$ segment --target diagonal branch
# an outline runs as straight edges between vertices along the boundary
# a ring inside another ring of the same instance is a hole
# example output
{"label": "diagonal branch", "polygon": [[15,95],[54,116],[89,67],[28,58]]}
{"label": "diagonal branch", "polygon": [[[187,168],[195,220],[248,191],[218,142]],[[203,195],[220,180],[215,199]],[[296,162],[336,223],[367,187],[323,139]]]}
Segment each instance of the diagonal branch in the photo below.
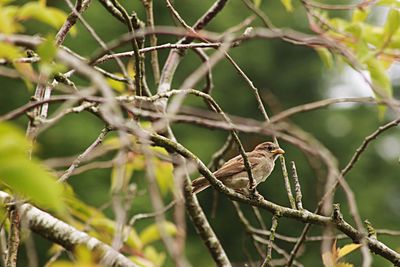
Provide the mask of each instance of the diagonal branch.
{"label": "diagonal branch", "polygon": [[[122,254],[114,250],[108,245],[85,233],[80,231],[47,213],[37,208],[30,204],[26,203],[19,206],[18,207],[22,220],[26,220],[29,227],[32,231],[60,245],[66,249],[71,250],[76,246],[81,245],[85,246],[90,250],[99,252],[101,256],[101,262],[106,266],[131,267],[139,267]],[[10,204],[11,196],[4,191],[0,191],[0,200],[3,206]]]}
{"label": "diagonal branch", "polygon": [[284,217],[292,218],[296,220],[313,224],[328,226],[329,225],[334,227],[348,236],[356,243],[360,243],[364,239],[371,251],[382,256],[396,265],[400,265],[400,254],[387,246],[383,243],[374,238],[369,237],[364,233],[356,229],[344,220],[338,209],[334,209],[334,217],[328,217],[316,214],[304,209],[302,211],[281,206],[273,203],[264,199],[249,198],[241,194],[237,193],[231,189],[226,187],[221,181],[217,180],[213,174],[200,159],[180,144],[162,136],[155,134],[151,134],[151,140],[157,145],[176,152],[196,163],[200,172],[210,183],[214,187],[220,192],[226,195],[231,199],[267,210],[273,213],[279,212]]}

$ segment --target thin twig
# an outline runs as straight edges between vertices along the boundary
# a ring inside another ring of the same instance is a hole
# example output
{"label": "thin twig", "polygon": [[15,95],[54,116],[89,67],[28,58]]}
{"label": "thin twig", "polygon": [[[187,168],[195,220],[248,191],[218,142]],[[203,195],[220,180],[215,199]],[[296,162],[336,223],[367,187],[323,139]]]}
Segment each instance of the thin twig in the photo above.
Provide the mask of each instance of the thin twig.
{"label": "thin twig", "polygon": [[[143,72],[142,68],[141,61],[142,60],[139,54],[139,47],[138,38],[132,38],[131,40],[131,44],[134,52],[133,56],[135,60],[135,80],[136,92],[138,95],[142,95],[143,91],[143,82],[142,78]],[[124,18],[125,25],[127,26],[130,33],[134,33],[135,31],[132,21],[124,7],[117,1],[119,0],[111,0],[111,1],[116,9],[121,13],[123,18]]]}
{"label": "thin twig", "polygon": [[161,213],[164,213],[174,206],[176,203],[175,201],[171,201],[170,203],[165,206],[164,207],[162,210],[159,210],[155,212],[147,213],[142,213],[136,214],[130,219],[128,224],[132,227],[138,220],[151,218]]}
{"label": "thin twig", "polygon": [[71,165],[64,173],[59,179],[58,181],[63,182],[65,182],[70,176],[73,172],[88,155],[98,146],[102,143],[105,137],[110,130],[108,127],[107,127],[102,130],[100,134],[92,144],[81,154],[75,159]]}
{"label": "thin twig", "polygon": [[267,254],[261,266],[264,267],[269,266],[269,263],[272,259],[272,253],[273,241],[274,243],[276,229],[278,225],[278,218],[280,217],[279,213],[275,213],[272,218],[272,222],[270,232],[269,241],[267,247]]}
{"label": "thin twig", "polygon": [[288,118],[296,114],[303,112],[309,111],[330,105],[340,103],[348,103],[346,102],[355,103],[366,103],[377,104],[379,101],[372,97],[364,97],[354,98],[352,97],[348,98],[347,97],[343,98],[325,99],[323,100],[305,104],[290,108],[278,114],[271,117],[269,123],[274,123]]}
{"label": "thin twig", "polygon": [[[147,20],[146,19],[146,24],[150,29],[154,29],[154,19],[153,4],[153,0],[142,0],[142,2],[145,8]],[[158,54],[157,50],[152,50],[151,53],[151,65],[153,70],[153,74],[154,80],[156,85],[158,85],[160,78],[160,70],[158,58]],[[154,47],[157,46],[157,38],[156,34],[151,34],[149,40],[150,38],[150,45]],[[139,51],[140,52],[141,48]]]}
{"label": "thin twig", "polygon": [[20,212],[16,206],[11,206],[9,213],[10,227],[10,231],[8,241],[7,243],[8,245],[6,257],[6,267],[16,267],[17,265],[18,248],[21,240],[20,239]]}
{"label": "thin twig", "polygon": [[[319,235],[317,236],[306,236],[305,240],[303,241],[308,242],[317,242],[321,241],[325,239],[335,239],[339,240],[343,239],[347,239],[349,238],[347,235],[343,234],[336,234],[338,235],[328,236]],[[396,236],[400,236],[400,231],[385,229],[375,229],[376,235]],[[295,243],[298,241],[299,237],[295,237],[284,235],[277,233],[275,233],[275,238],[289,243]],[[261,236],[269,236],[271,232],[252,227],[251,225],[248,232]]]}
{"label": "thin twig", "polygon": [[[245,78],[244,79],[252,90],[256,98],[257,105],[261,112],[263,116],[265,121],[268,123],[269,121],[269,117],[266,111],[260,95],[259,92],[258,88],[255,87],[253,83],[249,78],[239,66],[233,59],[231,56],[226,53],[225,54],[226,58],[230,61],[237,71],[241,77]],[[295,203],[294,198],[292,193],[287,170],[286,166],[285,159],[282,155],[279,156],[282,170],[282,172],[284,179],[285,187],[291,207],[295,209]],[[275,143],[279,146],[279,144],[278,139],[274,135],[273,139]]]}
{"label": "thin twig", "polygon": [[301,186],[299,182],[298,175],[296,169],[295,162],[293,161],[289,162],[291,163],[292,175],[295,188],[295,196],[296,206],[298,210],[302,210],[303,209],[302,198]]}

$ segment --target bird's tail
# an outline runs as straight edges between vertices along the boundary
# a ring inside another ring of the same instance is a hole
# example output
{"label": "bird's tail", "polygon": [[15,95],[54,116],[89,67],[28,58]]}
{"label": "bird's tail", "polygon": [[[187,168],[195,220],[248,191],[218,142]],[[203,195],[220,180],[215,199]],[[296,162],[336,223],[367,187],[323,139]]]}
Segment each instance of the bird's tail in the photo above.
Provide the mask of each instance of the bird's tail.
{"label": "bird's tail", "polygon": [[210,186],[210,184],[207,179],[203,177],[201,177],[194,179],[192,183],[193,191],[191,191],[195,194],[196,194],[202,191],[208,187]]}

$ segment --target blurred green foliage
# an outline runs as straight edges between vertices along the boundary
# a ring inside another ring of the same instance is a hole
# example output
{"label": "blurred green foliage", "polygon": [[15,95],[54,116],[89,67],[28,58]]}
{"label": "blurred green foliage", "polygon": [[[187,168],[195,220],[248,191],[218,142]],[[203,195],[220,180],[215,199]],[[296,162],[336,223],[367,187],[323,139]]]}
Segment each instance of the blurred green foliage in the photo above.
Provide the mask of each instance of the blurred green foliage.
{"label": "blurred green foliage", "polygon": [[[278,40],[253,40],[230,50],[231,55],[259,89],[269,114],[297,105],[326,98],[331,90],[329,81],[340,72],[341,64],[326,51],[319,51],[320,56],[332,65],[331,69],[324,65],[316,51],[304,46],[294,46]],[[362,219],[369,219],[376,228],[396,229],[400,222],[400,182],[398,184],[399,150],[396,157],[385,157],[385,150],[390,148],[392,140],[399,140],[399,129],[393,129],[380,137],[363,155],[346,179],[354,191]],[[296,115],[291,120],[314,136],[332,151],[338,159],[340,167],[344,167],[364,138],[385,121],[379,120],[376,107],[360,105],[342,106],[338,105],[324,109]],[[39,135],[36,156],[44,160],[55,157],[69,157],[80,153],[95,140],[104,125],[92,114],[83,113],[69,115]],[[198,196],[211,223],[232,261],[242,262],[247,260],[245,249],[252,259],[257,259],[257,254],[238,219],[231,204],[224,196],[215,194],[209,189]],[[214,84],[213,97],[227,113],[263,120],[253,95],[245,82],[228,61],[221,61],[213,70]],[[69,181],[78,199],[87,204],[97,208],[110,201],[111,169],[95,169],[72,177]],[[206,129],[190,125],[174,124],[172,127],[179,141],[206,162],[224,142],[227,132]],[[305,12],[297,1],[265,1],[260,1],[260,8],[267,13],[276,26],[291,28],[309,33]],[[280,143],[286,151],[287,161],[295,160],[302,187],[305,207],[310,210],[314,209],[321,193],[315,189],[324,177],[317,177],[309,165],[305,156],[290,144]],[[110,41],[127,32],[127,28],[109,14],[96,0],[92,2],[84,17],[104,41]],[[33,92],[20,80],[0,77],[0,115],[10,111],[28,102]],[[241,22],[252,13],[239,1],[229,1],[226,7],[206,29],[213,31],[222,31]],[[84,56],[91,56],[100,47],[83,26],[78,22],[75,36],[68,36],[64,45]],[[288,206],[288,202],[280,169],[276,169],[268,180],[259,186],[259,190],[267,199]],[[212,260],[188,221],[188,242],[186,248],[187,256],[194,266],[212,266]],[[194,1],[174,0],[175,6],[188,24],[193,24],[214,1]],[[173,88],[177,88],[186,77],[202,63],[190,50],[179,66],[173,81]],[[55,32],[59,26],[39,19],[20,22],[25,34],[39,34],[44,37]],[[321,266],[321,255],[318,243],[309,243],[300,259],[304,266]],[[371,59],[367,63],[375,82],[391,93],[384,67]],[[172,19],[163,1],[155,1],[155,25],[172,25],[177,22]],[[303,228],[303,223],[281,218],[277,232],[291,236],[298,236]],[[147,194],[143,192],[133,199],[130,215],[153,211]],[[358,11],[353,17],[347,12],[338,13],[337,26],[353,32],[358,30],[345,23],[362,21],[367,17]],[[241,139],[247,150],[252,149],[256,144],[269,138],[260,135],[240,134]],[[139,192],[148,190],[144,172],[134,171],[130,181],[137,184]],[[383,36],[390,37],[398,28],[397,14],[390,14],[390,19],[384,27]],[[120,1],[129,10],[134,10],[143,21],[146,15],[140,1]],[[39,240],[37,249],[40,257],[40,266],[46,261],[49,244]],[[341,203],[345,218],[349,218],[348,209],[343,192],[339,190],[334,201]],[[150,228],[154,220],[141,220],[134,225],[137,232]],[[149,57],[147,54],[146,61],[150,88],[154,93],[156,88],[152,79]],[[47,5],[68,11],[65,1],[49,1]],[[359,267],[361,257],[357,251],[349,256],[348,261]],[[189,97],[184,103],[199,107],[206,107],[201,100]],[[162,250],[162,243],[156,243],[146,253],[155,255]],[[249,207],[241,205],[245,213],[253,224],[258,225]],[[159,36],[158,43],[176,42],[176,38],[169,36]],[[102,65],[111,73],[119,70],[115,62]],[[399,240],[384,238],[388,245],[395,248],[400,247]],[[27,119],[22,117],[14,121],[22,129],[26,129]],[[374,266],[387,266],[387,262],[379,257],[374,257]],[[169,51],[161,49],[159,56],[161,64],[165,61]],[[277,244],[289,251],[293,245],[278,240]],[[99,160],[110,160],[115,154],[103,155]],[[103,212],[112,219],[114,215],[108,207]],[[30,16],[34,18],[39,11],[31,7]],[[262,212],[266,222],[270,222],[271,214]],[[16,7],[28,2],[20,0],[12,2]],[[311,233],[320,234],[320,227],[313,227]],[[20,266],[26,266],[26,258],[20,257]],[[173,266],[172,260],[167,257],[166,266]],[[51,113],[60,106],[53,104],[50,108]],[[342,95],[353,94],[349,87]],[[339,241],[338,246],[347,245],[347,241]],[[216,208],[216,215],[212,217],[213,204]],[[130,46],[124,46],[120,51],[130,50]],[[172,215],[169,211],[166,217],[172,221]],[[171,194],[167,194],[165,202],[171,199]],[[228,157],[235,155],[237,151],[231,151]],[[262,25],[256,19],[254,25]],[[398,95],[397,91],[395,86],[393,95]],[[344,4],[348,1],[336,1]],[[80,79],[74,79],[80,85]],[[385,118],[391,118],[390,112]],[[359,54],[360,59],[366,54]]]}

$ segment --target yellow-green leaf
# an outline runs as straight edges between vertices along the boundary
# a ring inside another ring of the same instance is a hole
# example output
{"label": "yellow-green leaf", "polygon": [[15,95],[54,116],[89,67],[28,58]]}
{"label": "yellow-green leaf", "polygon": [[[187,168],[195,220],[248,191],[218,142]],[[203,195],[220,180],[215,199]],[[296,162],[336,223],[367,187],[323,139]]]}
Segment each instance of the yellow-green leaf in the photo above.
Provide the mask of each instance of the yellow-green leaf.
{"label": "yellow-green leaf", "polygon": [[8,34],[15,33],[23,30],[23,29],[22,25],[17,22],[15,18],[18,11],[18,7],[16,6],[9,6],[1,7],[1,4],[0,7],[0,32]]}
{"label": "yellow-green leaf", "polygon": [[290,0],[280,0],[283,5],[287,11],[292,12],[293,10],[292,1]]}
{"label": "yellow-green leaf", "polygon": [[357,38],[361,38],[363,31],[363,25],[360,23],[351,23],[353,24],[349,24],[345,27],[345,31],[352,34],[353,36]]}
{"label": "yellow-green leaf", "polygon": [[322,61],[326,67],[331,68],[333,64],[333,58],[331,53],[327,48],[319,47],[315,48],[315,49]]}
{"label": "yellow-green leaf", "polygon": [[253,0],[253,2],[254,6],[258,8],[261,4],[261,0]]}
{"label": "yellow-green leaf", "polygon": [[400,8],[400,2],[397,0],[379,0],[376,4],[376,5],[380,5],[389,6]]}
{"label": "yellow-green leaf", "polygon": [[399,11],[395,9],[391,9],[388,14],[386,22],[384,26],[384,34],[385,40],[389,38],[394,34],[395,34],[398,29],[399,29],[400,21],[400,11]]}
{"label": "yellow-green leaf", "polygon": [[[35,19],[44,23],[48,25],[57,30],[62,26],[65,21],[67,17],[66,13],[59,9],[51,7],[48,7],[38,2],[28,2],[20,8],[18,15],[19,20]],[[75,34],[76,30],[72,28],[71,30],[71,34]]]}
{"label": "yellow-green leaf", "polygon": [[341,262],[336,264],[335,263],[334,267],[353,267],[354,265],[349,263],[343,262]]}
{"label": "yellow-green leaf", "polygon": [[[56,29],[57,29],[62,25],[63,25],[67,18],[67,14],[63,11],[59,9],[50,7],[47,7],[47,11],[55,20]],[[75,26],[73,26],[70,30],[69,32],[71,35],[72,36],[76,36],[77,30]]]}
{"label": "yellow-green leaf", "polygon": [[29,145],[22,132],[13,126],[7,123],[0,123],[0,182],[9,187],[15,193],[20,194],[30,199],[34,202],[43,207],[50,208],[60,212],[64,210],[64,204],[62,200],[63,188],[61,184],[56,181],[56,177],[37,160],[29,160],[27,156],[27,149]]}
{"label": "yellow-green leaf", "polygon": [[[374,92],[376,98],[379,99],[392,96],[392,86],[389,78],[384,67],[383,63],[375,58],[371,58],[366,62],[371,78],[372,82],[377,91],[378,92]],[[378,107],[379,117],[382,118],[386,110],[386,106],[381,105],[379,106]]]}
{"label": "yellow-green leaf", "polygon": [[[124,83],[107,77],[106,80],[110,87],[117,91],[117,92],[124,93],[126,91],[126,87]],[[122,78],[124,76],[120,73],[112,73],[115,75]]]}
{"label": "yellow-green leaf", "polygon": [[33,18],[38,20],[55,28],[59,26],[60,26],[56,19],[51,16],[46,7],[42,5],[38,2],[28,2],[20,8],[19,12],[18,17],[21,20],[25,20]]}
{"label": "yellow-green leaf", "polygon": [[144,254],[146,258],[150,260],[157,266],[162,266],[166,258],[166,254],[163,252],[157,252],[155,248],[151,246],[147,246],[144,250]]}
{"label": "yellow-green leaf", "polygon": [[35,71],[30,63],[18,63],[14,62],[13,64],[15,68],[21,75],[21,77],[23,80],[28,89],[33,89],[33,86],[32,81],[35,80],[36,76],[37,76]]}
{"label": "yellow-green leaf", "polygon": [[55,39],[53,35],[48,35],[48,36],[37,48],[37,52],[41,59],[41,62],[45,63],[49,63],[52,62],[56,54],[57,49],[55,43]]}
{"label": "yellow-green leaf", "polygon": [[[152,224],[144,229],[140,234],[139,236],[141,241],[142,241],[143,245],[145,245],[155,241],[160,240],[161,236],[158,228],[156,224]],[[160,226],[163,227],[166,234],[171,235],[175,235],[177,231],[176,227],[173,223],[166,221]]]}
{"label": "yellow-green leaf", "polygon": [[5,5],[10,3],[16,0],[0,0],[0,5]]}
{"label": "yellow-green leaf", "polygon": [[386,96],[392,96],[392,88],[390,80],[384,67],[383,63],[376,59],[377,58],[372,58],[367,61],[367,63],[368,69],[370,73],[373,83],[381,89],[384,90],[381,94],[386,94]]}
{"label": "yellow-green leaf", "polygon": [[50,265],[46,266],[47,267],[75,267],[76,265],[77,264],[64,260],[58,260],[56,261],[51,263]]}
{"label": "yellow-green leaf", "polygon": [[0,158],[0,179],[2,183],[10,187],[14,193],[17,193],[29,198],[34,202],[43,207],[50,208],[58,211],[62,211],[63,203],[61,199],[62,193],[62,185],[56,182],[55,176],[53,175],[42,165],[37,161],[29,161],[25,156],[10,155],[10,158]]}
{"label": "yellow-green leaf", "polygon": [[117,192],[128,186],[129,184],[130,179],[133,173],[134,168],[135,169],[133,164],[128,162],[120,164],[121,163],[115,163],[112,170],[111,179],[111,191],[113,192]]}
{"label": "yellow-green leaf", "polygon": [[133,79],[135,78],[136,73],[133,60],[130,60],[127,65],[127,71],[130,78]]}
{"label": "yellow-green leaf", "polygon": [[374,52],[369,49],[368,44],[365,40],[361,39],[357,42],[357,43],[355,47],[356,56],[360,63],[364,63],[367,60],[372,56]]}
{"label": "yellow-green leaf", "polygon": [[368,16],[370,11],[370,9],[368,8],[358,8],[354,10],[352,16],[352,21],[353,23],[364,22]]}
{"label": "yellow-green leaf", "polygon": [[154,263],[148,259],[147,260],[144,256],[140,256],[137,255],[129,257],[130,260],[136,264],[141,267],[155,267]]}
{"label": "yellow-green leaf", "polygon": [[158,185],[162,194],[164,195],[174,190],[173,167],[171,163],[162,161],[160,160],[155,160],[156,164],[156,169],[155,174]]}
{"label": "yellow-green leaf", "polygon": [[80,245],[75,247],[74,248],[73,252],[74,256],[74,262],[70,262],[65,260],[57,260],[49,265],[49,267],[72,267],[76,266],[89,267],[99,267],[99,266],[96,262],[96,258],[98,257],[97,253],[95,253],[91,251],[86,247],[82,245]]}
{"label": "yellow-green leaf", "polygon": [[360,245],[362,244],[357,244],[351,243],[353,244],[348,244],[342,247],[343,248],[338,248],[338,259],[339,259],[345,256],[355,250],[362,246]]}
{"label": "yellow-green leaf", "polygon": [[5,157],[10,153],[17,155],[22,155],[28,151],[29,145],[26,139],[21,130],[12,125],[8,123],[0,123],[0,158]]}
{"label": "yellow-green leaf", "polygon": [[378,47],[379,46],[381,46],[384,40],[383,35],[383,29],[384,28],[375,26],[364,24],[363,25],[363,40],[366,42]]}
{"label": "yellow-green leaf", "polygon": [[10,61],[14,61],[13,60],[22,56],[20,49],[15,46],[14,45],[2,42],[0,42],[0,58],[4,58]]}
{"label": "yellow-green leaf", "polygon": [[130,227],[128,237],[126,241],[126,244],[130,247],[134,249],[136,249],[141,250],[143,247],[143,245],[138,234],[137,233],[135,229],[131,228]]}
{"label": "yellow-green leaf", "polygon": [[[155,153],[159,153],[164,155],[168,155],[168,153],[166,149],[162,147],[154,146],[155,147],[151,147],[151,150],[155,152]],[[151,126],[150,124],[149,126]],[[146,126],[145,128],[147,128]]]}

